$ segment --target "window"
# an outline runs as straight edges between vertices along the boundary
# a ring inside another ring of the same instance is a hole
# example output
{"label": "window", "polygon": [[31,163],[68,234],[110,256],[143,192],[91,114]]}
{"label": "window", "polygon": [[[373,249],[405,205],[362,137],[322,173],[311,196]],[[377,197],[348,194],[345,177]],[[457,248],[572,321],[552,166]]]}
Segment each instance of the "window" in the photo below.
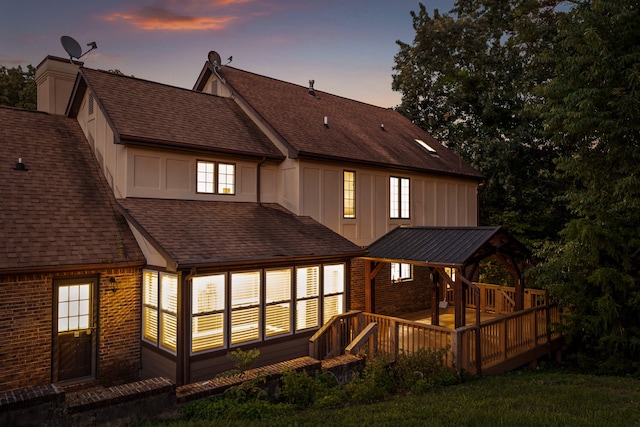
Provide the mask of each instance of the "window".
{"label": "window", "polygon": [[390,177],[390,218],[395,219],[409,219],[409,208],[410,204],[409,195],[410,195],[409,178]]}
{"label": "window", "polygon": [[395,283],[396,282],[407,281],[412,280],[412,268],[411,264],[403,263],[391,263],[391,281]]}
{"label": "window", "polygon": [[344,171],[343,176],[343,218],[355,218],[355,171]]}
{"label": "window", "polygon": [[345,275],[344,268],[344,264],[339,264],[335,265],[324,265],[323,288],[323,292],[324,296],[323,301],[324,306],[323,313],[323,320],[325,323],[335,315],[342,314],[344,311],[344,294],[345,290],[344,281]]}
{"label": "window", "polygon": [[61,285],[58,290],[58,333],[62,332],[82,330],[90,328],[90,284],[79,284],[75,285]]}
{"label": "window", "polygon": [[292,282],[291,277],[292,273],[291,269],[283,269],[279,270],[266,270],[265,311],[265,333],[266,337],[271,337],[291,333],[291,302]]}
{"label": "window", "polygon": [[143,279],[143,339],[156,345],[171,351],[175,353],[177,342],[177,311],[178,289],[177,276],[172,274],[149,271],[145,271]]}
{"label": "window", "polygon": [[224,336],[225,299],[226,277],[223,273],[217,275],[194,277],[192,281],[192,336],[191,349],[192,353],[224,347],[225,343]]}
{"label": "window", "polygon": [[[235,164],[220,163],[207,161],[197,161],[197,178],[196,191],[199,193],[224,194],[235,194]],[[217,177],[217,185],[216,182],[216,175]]]}
{"label": "window", "polygon": [[94,98],[92,93],[89,93],[88,100],[88,114],[91,115],[94,113]]}
{"label": "window", "polygon": [[296,269],[296,331],[312,328],[319,326],[319,266],[305,267]]}
{"label": "window", "polygon": [[253,272],[233,273],[231,276],[231,344],[236,344],[250,341],[254,341],[260,338],[260,304],[261,300],[260,296],[261,278],[260,271]]}

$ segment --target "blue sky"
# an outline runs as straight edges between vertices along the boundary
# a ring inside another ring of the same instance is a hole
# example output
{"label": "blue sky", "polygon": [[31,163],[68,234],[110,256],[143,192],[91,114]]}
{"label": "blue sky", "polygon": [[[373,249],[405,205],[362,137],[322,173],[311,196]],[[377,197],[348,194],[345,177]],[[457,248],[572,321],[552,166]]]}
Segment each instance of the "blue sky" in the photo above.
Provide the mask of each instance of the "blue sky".
{"label": "blue sky", "polygon": [[[0,0],[0,64],[9,67],[28,64],[37,65],[47,55],[68,57],[60,43],[60,36],[67,35],[77,40],[85,51],[87,42],[96,41],[98,48],[82,58],[88,68],[117,69],[128,75],[186,88],[192,88],[211,49],[217,51],[225,64],[228,56],[233,56],[232,67],[303,85],[313,78],[316,89],[384,107],[391,107],[400,103],[400,94],[391,90],[391,79],[394,56],[398,50],[396,40],[411,42],[414,36],[410,11],[419,9],[418,1],[408,0],[135,0],[131,1],[23,0]],[[454,0],[423,0],[430,12],[435,8],[447,13],[453,6]]]}

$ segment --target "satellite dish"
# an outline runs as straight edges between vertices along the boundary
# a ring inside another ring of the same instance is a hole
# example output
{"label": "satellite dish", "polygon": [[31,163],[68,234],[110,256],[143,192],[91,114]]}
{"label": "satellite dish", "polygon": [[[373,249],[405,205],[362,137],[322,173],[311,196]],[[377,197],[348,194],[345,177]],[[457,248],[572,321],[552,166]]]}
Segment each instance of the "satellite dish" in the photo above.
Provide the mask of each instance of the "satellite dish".
{"label": "satellite dish", "polygon": [[69,36],[61,36],[61,43],[66,52],[69,54],[71,60],[74,58],[79,59],[88,53],[92,50],[97,48],[96,42],[91,42],[86,45],[91,48],[83,54],[80,44],[76,40]]}
{"label": "satellite dish", "polygon": [[213,68],[219,68],[221,65],[221,58],[219,54],[215,51],[210,51],[208,55],[208,59],[210,63],[215,67]]}
{"label": "satellite dish", "polygon": [[79,59],[82,55],[82,50],[80,44],[76,40],[69,36],[61,36],[61,43],[66,52],[67,52],[72,60],[74,58]]}

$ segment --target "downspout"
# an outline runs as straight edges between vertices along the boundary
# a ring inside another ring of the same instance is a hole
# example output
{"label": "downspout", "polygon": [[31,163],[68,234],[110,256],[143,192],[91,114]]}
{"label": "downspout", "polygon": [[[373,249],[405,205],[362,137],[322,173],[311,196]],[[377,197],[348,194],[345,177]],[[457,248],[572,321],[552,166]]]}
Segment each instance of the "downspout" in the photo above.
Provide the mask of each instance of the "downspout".
{"label": "downspout", "polygon": [[260,206],[261,204],[261,166],[266,163],[266,157],[263,157],[261,161],[258,163],[257,168],[257,178],[256,176],[257,181],[256,186],[257,184],[257,202]]}

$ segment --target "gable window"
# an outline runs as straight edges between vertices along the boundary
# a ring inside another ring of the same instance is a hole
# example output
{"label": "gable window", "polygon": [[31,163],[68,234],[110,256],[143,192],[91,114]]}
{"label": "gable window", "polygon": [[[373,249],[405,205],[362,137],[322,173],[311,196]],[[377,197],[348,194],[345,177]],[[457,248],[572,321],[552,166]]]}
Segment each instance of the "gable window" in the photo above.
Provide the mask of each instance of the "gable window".
{"label": "gable window", "polygon": [[409,178],[393,177],[390,177],[390,195],[389,199],[390,203],[390,219],[408,219],[410,211],[409,209],[410,203],[409,197],[410,193]]}
{"label": "gable window", "polygon": [[411,264],[405,263],[391,263],[391,279],[392,283],[404,281],[408,281],[412,280],[412,268]]}
{"label": "gable window", "polygon": [[162,348],[175,352],[177,343],[177,304],[178,294],[177,275],[144,270],[143,279],[143,312],[142,331],[144,340]]}
{"label": "gable window", "polygon": [[343,218],[355,218],[355,171],[343,171],[343,199],[344,203],[343,212]]}
{"label": "gable window", "polygon": [[197,180],[196,191],[199,193],[222,194],[235,194],[235,165],[233,164],[205,161],[197,161]]}

